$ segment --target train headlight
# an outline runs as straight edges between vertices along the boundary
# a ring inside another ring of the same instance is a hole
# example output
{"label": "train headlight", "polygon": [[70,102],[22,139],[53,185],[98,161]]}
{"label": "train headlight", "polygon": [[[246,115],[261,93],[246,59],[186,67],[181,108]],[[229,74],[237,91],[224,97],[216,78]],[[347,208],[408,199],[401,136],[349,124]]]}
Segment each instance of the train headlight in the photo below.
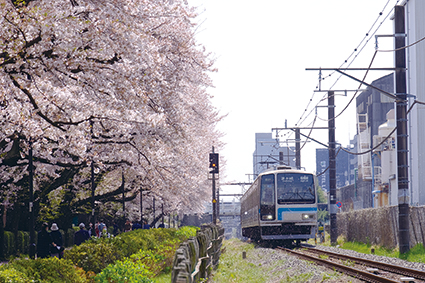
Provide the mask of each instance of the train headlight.
{"label": "train headlight", "polygon": [[273,215],[262,215],[262,220],[273,220]]}
{"label": "train headlight", "polygon": [[315,218],[314,214],[302,214],[302,219],[305,220],[314,220]]}

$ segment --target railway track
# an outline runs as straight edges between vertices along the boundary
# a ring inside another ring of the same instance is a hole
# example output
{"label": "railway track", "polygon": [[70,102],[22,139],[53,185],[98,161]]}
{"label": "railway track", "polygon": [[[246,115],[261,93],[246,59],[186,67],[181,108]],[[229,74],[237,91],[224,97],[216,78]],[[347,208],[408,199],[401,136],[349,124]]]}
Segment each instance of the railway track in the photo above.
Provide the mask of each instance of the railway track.
{"label": "railway track", "polygon": [[277,249],[281,250],[307,260],[312,261],[351,276],[367,282],[387,283],[394,282],[413,282],[417,283],[421,282],[425,282],[425,271],[407,268],[396,265],[393,265],[381,262],[364,259],[316,249],[314,248],[304,246],[299,249],[295,250],[279,247]]}

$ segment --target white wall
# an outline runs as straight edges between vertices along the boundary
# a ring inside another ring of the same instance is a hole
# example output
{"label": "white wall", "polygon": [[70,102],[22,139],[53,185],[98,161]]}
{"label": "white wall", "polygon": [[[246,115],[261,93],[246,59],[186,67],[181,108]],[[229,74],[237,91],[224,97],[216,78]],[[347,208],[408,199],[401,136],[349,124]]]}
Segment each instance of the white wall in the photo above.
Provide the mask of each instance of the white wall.
{"label": "white wall", "polygon": [[[425,205],[425,110],[425,105],[416,104],[412,109],[408,116],[409,130],[409,160],[409,174],[411,197],[411,205]],[[425,102],[425,40],[406,49],[407,67],[407,75],[408,93],[415,95],[417,101]],[[406,45],[409,45],[425,37],[425,1],[421,0],[411,0],[405,2],[406,26],[407,38]],[[413,103],[414,99],[410,97],[408,108]]]}

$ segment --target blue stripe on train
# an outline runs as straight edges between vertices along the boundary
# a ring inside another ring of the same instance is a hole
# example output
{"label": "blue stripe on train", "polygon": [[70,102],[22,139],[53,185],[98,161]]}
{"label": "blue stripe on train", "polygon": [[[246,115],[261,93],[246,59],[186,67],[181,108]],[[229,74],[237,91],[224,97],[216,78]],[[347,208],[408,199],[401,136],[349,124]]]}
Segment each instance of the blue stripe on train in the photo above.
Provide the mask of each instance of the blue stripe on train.
{"label": "blue stripe on train", "polygon": [[278,208],[278,220],[283,220],[282,218],[282,214],[283,212],[288,213],[292,213],[309,212],[317,212],[317,207],[294,207],[290,208]]}

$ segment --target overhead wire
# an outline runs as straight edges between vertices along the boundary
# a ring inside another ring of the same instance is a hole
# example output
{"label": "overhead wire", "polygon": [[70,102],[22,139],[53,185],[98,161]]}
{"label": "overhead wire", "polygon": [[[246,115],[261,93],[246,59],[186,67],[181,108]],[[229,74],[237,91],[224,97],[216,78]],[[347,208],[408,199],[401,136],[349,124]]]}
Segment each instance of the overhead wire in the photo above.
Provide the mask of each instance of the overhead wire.
{"label": "overhead wire", "polygon": [[411,44],[403,47],[397,48],[399,49],[389,50],[376,50],[379,52],[394,52],[409,48],[423,41],[424,39],[425,41],[425,37],[422,38]]}
{"label": "overhead wire", "polygon": [[[347,69],[354,62],[357,57],[363,50],[370,40],[376,33],[382,25],[385,20],[389,17],[394,8],[393,7],[390,11],[380,23],[373,33],[371,35],[370,33],[374,28],[379,19],[382,15],[391,0],[388,0],[381,11],[376,19],[366,34],[354,50],[340,66],[339,68],[343,67],[344,65],[348,63],[349,59],[357,52],[352,61],[348,64]],[[308,101],[308,104],[303,113],[295,125],[302,124],[314,110],[315,107],[309,112],[307,116],[303,119],[304,116],[307,111],[309,105],[311,104],[312,98]],[[333,88],[340,78],[340,75],[331,87],[331,89]],[[320,100],[316,106],[322,101],[327,98],[325,94],[324,97]],[[319,81],[323,81],[327,78],[319,78]],[[359,49],[359,48],[366,39],[366,43]],[[328,77],[329,77],[337,71],[333,71]],[[397,0],[396,5],[401,0]],[[316,89],[319,87],[316,85]],[[314,97],[314,91],[312,95]]]}
{"label": "overhead wire", "polygon": [[[335,157],[338,155],[341,150],[349,154],[354,155],[363,155],[372,152],[379,147],[385,143],[394,133],[397,129],[397,127],[394,127],[394,129],[378,144],[372,148],[366,151],[360,152],[361,153],[353,152],[347,150],[341,146],[339,148],[336,154],[335,153]],[[415,100],[414,102],[409,108],[406,113],[407,114],[411,111],[416,103],[418,104],[425,105],[425,102],[423,102]],[[324,169],[321,173],[317,174],[317,177],[324,174],[329,168],[329,165],[328,167]],[[329,149],[329,146],[325,146],[328,147]]]}
{"label": "overhead wire", "polygon": [[[341,145],[335,155],[335,159],[341,150],[349,154],[354,155],[363,155],[372,152],[386,142],[393,134],[396,131],[397,127],[394,127],[394,129],[378,144],[372,148],[366,151],[358,153],[356,152],[352,152],[343,148]],[[324,170],[324,171],[316,175],[319,176],[323,174],[328,170],[329,166]],[[327,146],[328,148],[330,147],[328,146]]]}
{"label": "overhead wire", "polygon": [[[363,51],[366,46],[392,12],[395,9],[393,8],[386,14],[385,18],[381,21],[372,34],[370,33],[374,28],[377,23],[391,0],[388,0],[381,11],[376,19],[366,34],[354,50],[340,66],[339,68],[343,67],[347,62],[347,68],[352,65],[355,60],[359,54]],[[312,96],[309,101],[303,113],[295,125],[302,124],[307,119],[320,103],[326,99],[327,95],[325,94],[322,99],[320,99],[316,106],[312,108],[308,114],[306,115],[308,108],[312,102],[315,92],[313,92]],[[352,102],[358,93],[358,89],[348,103],[340,113],[336,117],[332,118],[335,119],[341,115],[348,107]],[[370,68],[374,60],[376,55],[376,50],[371,61],[368,69],[362,81],[364,82],[366,78]],[[317,117],[317,112],[314,118],[313,125],[316,123],[317,118],[328,121],[328,120]],[[332,85],[330,89],[334,87],[341,77],[341,74]],[[321,80],[323,81],[327,78],[319,78],[319,84],[315,86],[317,90]],[[312,126],[309,133],[308,137],[312,135],[313,126]],[[293,135],[293,130],[288,134],[288,138]],[[306,144],[308,138],[307,137],[300,151]],[[337,71],[333,71],[328,77],[329,77]],[[354,56],[354,57],[348,64],[349,59]],[[400,0],[397,0],[396,6]],[[359,87],[360,88],[363,83],[362,82]],[[288,149],[290,147],[287,142]],[[286,134],[283,135],[286,136]]]}
{"label": "overhead wire", "polygon": [[[362,42],[369,36],[369,40],[368,38],[365,43],[354,57],[352,61],[348,64],[347,68],[351,66],[354,61],[357,57],[363,50],[376,33],[380,28],[385,21],[391,14],[393,12],[394,8],[391,9],[386,15],[384,19],[380,22],[378,26],[372,34],[370,34],[370,32],[378,21],[378,20],[383,14],[383,13],[390,1],[391,0],[388,0],[384,7],[379,14],[378,18],[377,18],[372,26],[366,34],[366,35],[362,40],[360,44],[354,50],[350,56],[350,57],[354,55],[357,51]],[[338,82],[341,77],[340,75],[330,88],[333,88],[337,82]],[[329,78],[333,73],[334,75],[335,71],[328,75]],[[396,0],[398,1],[394,4],[397,5],[400,0]],[[340,68],[345,64],[341,64]],[[322,79],[325,80],[326,78]],[[344,61],[347,62],[347,61],[348,60]]]}
{"label": "overhead wire", "polygon": [[[379,147],[385,143],[394,133],[397,129],[397,127],[394,127],[394,129],[378,144],[372,148],[366,151],[358,153],[356,152],[352,152],[348,150],[347,150],[341,146],[339,148],[336,154],[335,153],[335,157],[338,156],[338,155],[341,150],[349,154],[354,155],[363,155],[372,152]],[[412,110],[413,106],[417,103],[423,105],[425,105],[425,102],[417,101],[415,100],[413,104],[411,105],[406,113],[407,114]],[[318,177],[324,174],[328,170],[330,166],[326,167],[321,173],[316,174],[317,178]],[[329,146],[325,146],[328,147],[329,149]]]}
{"label": "overhead wire", "polygon": [[[366,154],[371,152],[380,146],[396,131],[396,126],[391,133],[380,143],[375,147],[367,151],[359,153],[354,153],[347,150],[340,146],[335,156],[336,157],[339,153],[342,150],[350,154],[355,155],[361,155]],[[394,8],[393,8],[379,25],[370,37],[362,47],[359,52],[354,58],[348,65],[347,68],[351,65],[360,53],[365,47],[369,42],[373,35],[375,35],[383,23],[388,17],[392,12]],[[378,21],[379,17],[378,17],[366,35],[359,44],[355,50],[348,58],[343,64],[341,64],[339,68],[341,68],[354,54],[373,28],[377,21]],[[360,88],[366,78],[376,56],[378,50],[375,50],[374,54],[365,74],[358,88]],[[356,91],[350,100],[341,112],[332,118],[335,119],[341,115],[348,107],[352,102],[358,93],[358,89]],[[334,87],[341,77],[343,75],[340,75],[330,88],[331,89]],[[318,104],[327,98],[326,93],[321,100],[316,104],[317,108]],[[318,176],[325,174],[329,167],[329,165],[325,170],[317,175]],[[301,123],[305,121],[312,112],[313,112],[314,108],[313,108]],[[388,0],[382,11],[384,11],[390,0]],[[414,43],[416,44],[425,39],[424,38]],[[318,116],[316,114],[313,121],[315,121]],[[330,76],[337,71],[333,71],[329,76]],[[310,137],[312,130],[312,128],[308,136]],[[323,120],[325,119],[322,119],[319,116],[319,119]],[[381,16],[383,12],[381,12],[380,15]],[[398,0],[396,4],[400,1]],[[305,110],[303,114],[307,111]],[[305,141],[304,145],[307,143]],[[307,104],[310,105],[310,102]],[[413,107],[414,103],[411,107]],[[328,121],[330,119],[326,119]]]}
{"label": "overhead wire", "polygon": [[[346,105],[341,111],[341,112],[331,119],[333,119],[333,120],[339,117],[349,106],[354,100],[359,90],[358,88],[353,95],[350,100]],[[359,88],[361,87],[366,79],[367,76],[372,65],[377,53],[377,51],[375,51],[368,68],[359,86]],[[327,121],[331,121],[328,119],[324,119],[319,117],[320,120]]]}
{"label": "overhead wire", "polygon": [[[308,139],[311,135],[312,131],[314,128],[314,123],[315,125],[317,114],[316,116],[312,123],[311,123],[307,126],[313,125],[310,128],[310,130],[309,135],[308,133],[306,140],[302,143],[304,144],[300,147],[299,151],[301,151],[304,147],[308,141]],[[296,153],[297,151],[290,148],[290,147],[287,139],[286,141],[287,147],[291,152]]]}
{"label": "overhead wire", "polygon": [[[370,36],[370,37],[366,42],[361,48],[359,52],[346,68],[348,68],[353,63],[355,58],[360,54],[369,42],[370,40],[376,33],[382,25],[392,12],[393,12],[394,8],[392,8],[378,26],[375,30]],[[348,107],[354,99],[358,92],[357,90],[349,102],[344,108],[335,118],[341,115]],[[374,60],[377,52],[375,49],[375,52],[364,77],[362,81],[363,82],[364,82]],[[332,89],[342,76],[341,74],[329,89]],[[388,4],[389,0],[380,14],[380,17]],[[337,71],[333,71],[332,74],[336,72]],[[324,119],[322,119],[319,117],[320,121]],[[395,3],[398,4],[399,0]],[[376,20],[374,24],[376,24],[377,20]],[[322,102],[324,99],[326,98],[322,98]],[[361,82],[360,86],[363,84]],[[368,31],[372,30],[372,28]],[[338,68],[341,68],[342,64],[341,66]]]}

